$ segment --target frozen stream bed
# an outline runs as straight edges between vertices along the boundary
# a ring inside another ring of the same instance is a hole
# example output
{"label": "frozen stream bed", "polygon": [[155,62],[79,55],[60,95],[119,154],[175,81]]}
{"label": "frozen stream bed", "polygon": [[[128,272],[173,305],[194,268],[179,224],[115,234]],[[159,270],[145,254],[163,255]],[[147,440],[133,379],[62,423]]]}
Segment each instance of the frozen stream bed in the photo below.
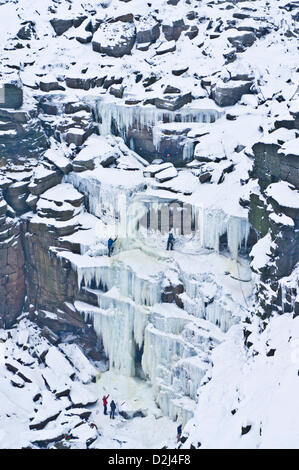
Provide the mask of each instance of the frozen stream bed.
{"label": "frozen stream bed", "polygon": [[[112,371],[109,371],[99,375],[96,383],[91,383],[89,386],[90,391],[99,398],[100,402],[96,406],[89,421],[93,421],[97,425],[99,430],[103,435],[92,444],[91,448],[106,449],[129,449],[148,448],[155,449],[165,446],[169,448],[174,448],[176,443],[176,430],[177,424],[168,418],[163,416],[160,410],[155,404],[153,390],[149,384],[139,379],[119,375]],[[103,410],[101,399],[104,394],[110,394],[109,399],[109,405],[112,398],[117,405],[117,410],[135,411],[142,410],[148,416],[142,417],[136,417],[132,419],[125,419],[117,413],[114,420],[110,419],[109,415],[105,416]]]}

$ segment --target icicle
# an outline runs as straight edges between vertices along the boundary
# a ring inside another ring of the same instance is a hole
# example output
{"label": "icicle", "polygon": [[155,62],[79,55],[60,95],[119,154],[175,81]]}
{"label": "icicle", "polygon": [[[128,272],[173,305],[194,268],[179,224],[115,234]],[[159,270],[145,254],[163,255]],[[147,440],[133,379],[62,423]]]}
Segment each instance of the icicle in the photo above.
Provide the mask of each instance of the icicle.
{"label": "icicle", "polygon": [[213,249],[217,252],[219,252],[220,237],[226,233],[227,235],[228,247],[233,258],[237,260],[239,248],[241,247],[243,240],[246,246],[250,228],[250,224],[246,218],[227,215],[222,209],[211,207],[206,208],[204,207],[199,207],[194,210],[196,210],[196,217],[198,221],[198,233],[201,246],[205,248],[209,248]]}
{"label": "icicle", "polygon": [[[171,111],[159,109],[153,106],[140,106],[122,105],[103,100],[99,100],[96,105],[96,110],[95,114],[101,123],[100,127],[102,135],[108,135],[113,133],[113,127],[115,126],[121,137],[126,141],[129,128],[134,126],[134,128],[140,130],[143,128],[153,129],[158,123],[169,122],[193,122],[197,123],[206,122],[213,122],[220,117],[223,113],[217,110],[211,109],[195,109],[187,107],[176,111]],[[155,139],[159,139],[156,135]]]}
{"label": "icicle", "polygon": [[228,247],[234,259],[237,259],[238,255],[239,248],[240,248],[243,241],[244,239],[246,245],[249,233],[250,225],[247,219],[243,218],[230,216],[227,226],[227,233]]}

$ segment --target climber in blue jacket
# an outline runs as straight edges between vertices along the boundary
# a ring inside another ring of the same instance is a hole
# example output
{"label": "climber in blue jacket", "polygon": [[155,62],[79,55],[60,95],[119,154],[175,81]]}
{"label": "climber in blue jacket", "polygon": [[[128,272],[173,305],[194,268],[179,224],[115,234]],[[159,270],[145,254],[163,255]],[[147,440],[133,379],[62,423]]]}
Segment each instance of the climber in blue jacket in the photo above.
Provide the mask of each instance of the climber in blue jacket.
{"label": "climber in blue jacket", "polygon": [[113,251],[113,245],[117,239],[117,236],[114,240],[111,238],[108,239],[108,256],[110,257]]}
{"label": "climber in blue jacket", "polygon": [[167,250],[173,250],[174,241],[175,241],[173,234],[170,232],[168,237],[167,244]]}

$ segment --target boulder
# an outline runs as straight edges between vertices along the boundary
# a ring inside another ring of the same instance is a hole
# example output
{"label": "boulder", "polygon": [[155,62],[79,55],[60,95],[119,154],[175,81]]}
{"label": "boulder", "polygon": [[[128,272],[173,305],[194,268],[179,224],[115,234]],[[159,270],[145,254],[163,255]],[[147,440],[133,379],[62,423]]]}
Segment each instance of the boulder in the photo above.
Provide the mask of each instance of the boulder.
{"label": "boulder", "polygon": [[58,334],[57,336],[51,329],[46,326],[44,326],[41,333],[41,336],[47,339],[51,344],[56,345],[58,344],[59,340]]}
{"label": "boulder", "polygon": [[156,53],[157,55],[161,55],[170,52],[174,52],[176,49],[176,45],[174,40],[167,42],[162,42],[156,49]]}
{"label": "boulder", "polygon": [[160,183],[166,182],[167,181],[173,178],[177,177],[178,173],[176,169],[172,166],[170,167],[165,169],[159,172],[155,175],[155,179]]}
{"label": "boulder", "polygon": [[33,22],[29,22],[20,28],[17,34],[17,37],[22,40],[29,40],[32,38],[34,31],[34,27],[32,23]]}
{"label": "boulder", "polygon": [[220,106],[231,106],[235,104],[239,101],[243,94],[249,94],[251,89],[252,83],[247,81],[232,81],[226,82],[219,81],[213,86],[211,91],[212,97],[216,103]]}
{"label": "boulder", "polygon": [[5,81],[0,82],[0,108],[11,108],[16,109],[20,108],[23,104],[23,86],[21,80],[16,76],[10,78],[8,77],[3,80]]}
{"label": "boulder", "polygon": [[199,177],[199,180],[201,183],[205,183],[210,181],[212,177],[212,173],[208,171],[201,173]]}
{"label": "boulder", "polygon": [[188,71],[189,67],[187,66],[185,67],[179,67],[172,69],[172,74],[176,76],[179,76]]}
{"label": "boulder", "polygon": [[29,426],[30,431],[31,430],[39,430],[44,429],[46,425],[50,422],[55,420],[60,415],[61,411],[62,410],[54,412],[42,413],[41,416],[36,416]]}
{"label": "boulder", "polygon": [[171,111],[174,111],[179,109],[186,104],[190,103],[192,100],[192,96],[190,91],[189,93],[181,94],[173,96],[172,95],[168,96],[167,95],[162,98],[156,98],[155,101],[155,105],[157,108],[164,109]]}
{"label": "boulder", "polygon": [[47,78],[42,79],[39,84],[40,90],[44,92],[57,91],[63,91],[66,89],[61,85],[60,85],[58,81],[49,77],[45,77]]}
{"label": "boulder", "polygon": [[150,44],[156,42],[160,35],[160,24],[155,21],[147,19],[146,19],[139,21],[137,28],[136,40],[137,44],[141,44],[148,43]]}
{"label": "boulder", "polygon": [[136,39],[136,28],[134,23],[120,21],[113,23],[102,23],[94,35],[92,43],[92,47],[95,52],[106,54],[113,57],[122,57],[127,54],[130,54]]}
{"label": "boulder", "polygon": [[177,41],[179,38],[182,32],[187,30],[190,26],[186,26],[183,19],[179,19],[181,20],[176,20],[172,22],[173,23],[169,25],[167,24],[163,24],[162,27],[162,31],[167,41],[173,41],[171,40]]}
{"label": "boulder", "polygon": [[87,77],[83,75],[79,76],[79,73],[77,77],[71,76],[65,78],[65,82],[67,87],[69,88],[78,89],[88,90],[95,85],[95,83],[96,77]]}
{"label": "boulder", "polygon": [[5,197],[10,206],[14,209],[17,215],[20,215],[30,210],[30,209],[26,202],[29,193],[28,190],[28,181],[19,181],[21,182],[16,182],[10,185],[4,192]]}
{"label": "boulder", "polygon": [[151,74],[143,79],[142,83],[145,88],[153,84],[159,80],[159,78],[153,71]]}
{"label": "boulder", "polygon": [[52,429],[48,430],[44,430],[39,432],[36,432],[37,435],[32,434],[31,437],[31,441],[33,445],[35,445],[40,448],[47,448],[49,444],[57,443],[63,440],[64,438],[64,434],[63,432],[62,434],[60,429]]}
{"label": "boulder", "polygon": [[92,23],[91,21],[87,19],[87,20],[83,22],[81,26],[76,30],[76,40],[82,44],[86,44],[91,42],[93,36]]}
{"label": "boulder", "polygon": [[191,26],[190,30],[185,32],[185,36],[189,37],[190,40],[194,39],[198,34],[199,30],[197,26],[196,25],[192,25],[194,26]]}
{"label": "boulder", "polygon": [[164,90],[163,93],[166,94],[174,94],[172,93],[176,94],[181,92],[182,91],[178,88],[171,85],[167,85]]}
{"label": "boulder", "polygon": [[39,195],[43,193],[47,190],[56,185],[60,183],[62,178],[62,173],[60,172],[48,169],[42,166],[36,167],[33,177],[33,181],[29,184],[28,188],[31,194],[35,195]]}
{"label": "boulder", "polygon": [[65,140],[69,145],[72,144],[79,147],[83,145],[83,144],[86,140],[92,133],[92,129],[86,129],[78,127],[73,127],[68,129],[65,135]]}
{"label": "boulder", "polygon": [[57,36],[59,36],[61,35],[73,26],[74,22],[73,19],[63,19],[55,18],[49,21],[54,30]]}
{"label": "boulder", "polygon": [[133,14],[128,12],[128,13],[123,14],[115,17],[108,20],[110,24],[111,23],[115,23],[119,21],[121,21],[125,23],[132,23],[134,22],[134,18]]}
{"label": "boulder", "polygon": [[70,394],[70,398],[73,405],[69,408],[82,408],[94,405],[97,403],[98,399],[82,385],[78,382],[74,382],[72,386]]}
{"label": "boulder", "polygon": [[102,85],[104,89],[106,89],[110,88],[110,86],[114,85],[118,85],[122,83],[123,81],[123,77],[112,75],[114,76],[105,77],[105,78]]}
{"label": "boulder", "polygon": [[110,87],[109,93],[114,96],[118,98],[122,98],[123,96],[124,91],[124,87],[120,85],[121,86],[114,86]]}
{"label": "boulder", "polygon": [[256,35],[252,32],[247,32],[243,34],[242,34],[237,33],[237,34],[228,37],[228,41],[239,50],[239,49],[243,50],[242,48],[250,47],[254,43],[256,39]]}

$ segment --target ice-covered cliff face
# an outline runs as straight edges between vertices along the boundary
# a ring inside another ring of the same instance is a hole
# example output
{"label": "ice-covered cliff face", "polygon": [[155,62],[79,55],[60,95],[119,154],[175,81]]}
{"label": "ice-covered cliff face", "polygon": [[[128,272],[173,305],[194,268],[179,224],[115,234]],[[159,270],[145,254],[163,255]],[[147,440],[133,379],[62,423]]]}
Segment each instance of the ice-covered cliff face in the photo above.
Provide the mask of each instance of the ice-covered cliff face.
{"label": "ice-covered cliff face", "polygon": [[[298,83],[296,59],[298,9],[296,2],[178,0],[128,1],[114,0],[89,3],[45,0],[42,6],[8,0],[1,3],[0,56],[0,326],[10,328],[24,309],[32,320],[53,331],[58,343],[70,337],[93,360],[108,359],[111,374],[117,373],[130,383],[136,377],[148,383],[163,414],[186,424],[186,446],[265,446],[274,441],[267,424],[269,405],[265,411],[256,406],[258,395],[248,386],[256,370],[264,388],[268,388],[267,372],[273,370],[280,381],[288,345],[277,346],[277,356],[261,350],[277,339],[277,330],[296,332],[296,316],[298,312],[298,138]],[[222,429],[227,439],[214,440],[209,423],[210,404],[221,397],[212,415],[215,429],[222,420],[222,404],[226,409],[235,400],[245,408],[239,413],[235,405],[225,416]],[[118,236],[112,257],[108,257],[107,240]],[[166,250],[169,231],[175,236],[174,250]],[[293,425],[288,413],[283,430],[289,435]],[[244,394],[226,392],[231,382]],[[269,437],[258,438],[258,425]],[[33,407],[31,389],[28,394],[29,411]],[[203,431],[199,434],[195,423],[203,421]],[[226,433],[234,418],[234,433]],[[281,388],[276,394],[281,400],[285,393]],[[279,423],[279,413],[272,423]],[[279,314],[287,315],[269,320]]]}

